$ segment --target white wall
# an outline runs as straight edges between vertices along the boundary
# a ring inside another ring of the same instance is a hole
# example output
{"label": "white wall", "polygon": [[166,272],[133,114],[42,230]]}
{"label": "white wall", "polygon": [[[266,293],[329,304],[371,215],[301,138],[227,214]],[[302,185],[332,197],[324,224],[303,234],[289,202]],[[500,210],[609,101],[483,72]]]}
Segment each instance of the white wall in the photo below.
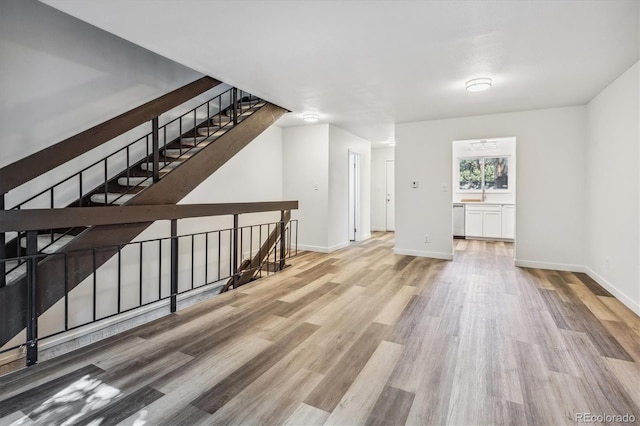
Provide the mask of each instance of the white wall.
{"label": "white wall", "polygon": [[[58,142],[195,80],[203,75],[34,0],[3,0],[0,16],[0,122],[1,167]],[[132,141],[149,132],[151,128],[149,123],[110,142],[25,185],[8,193],[6,202],[9,207],[23,201],[38,191],[46,188]],[[179,110],[185,112],[229,86],[224,85],[217,88],[182,106]],[[175,110],[161,116],[161,124],[176,116]],[[47,207],[36,203],[32,207]]]}
{"label": "white wall", "polygon": [[371,227],[372,231],[386,231],[386,162],[394,160],[394,147],[386,147],[384,148],[373,148],[371,152]]}
{"label": "white wall", "polygon": [[284,199],[299,200],[299,209],[291,215],[299,220],[299,229],[298,240],[300,249],[306,250],[323,251],[328,251],[328,237],[327,232],[328,224],[329,184],[329,124],[294,127],[283,129],[283,164],[282,189]]}
{"label": "white wall", "polygon": [[283,129],[283,198],[299,201],[299,209],[293,216],[299,220],[299,229],[298,240],[300,249],[323,252],[331,252],[349,244],[348,223],[348,150],[360,153],[360,183],[361,189],[360,212],[361,240],[370,236],[370,142],[349,133],[332,125],[321,124],[287,128]]}
{"label": "white wall", "polygon": [[[396,125],[396,252],[400,253],[445,258],[452,258],[452,215],[451,211],[452,141],[510,136],[516,137],[518,162],[516,210],[517,242],[516,259],[518,264],[559,269],[575,269],[584,266],[584,220],[582,211],[585,189],[583,176],[585,129],[585,106],[571,107],[402,124]],[[411,180],[419,180],[419,188],[410,188]],[[425,234],[430,234],[431,244],[423,243]],[[446,192],[441,191],[442,183],[448,187]]]}
{"label": "white wall", "polygon": [[358,240],[363,240],[370,237],[371,228],[370,221],[371,214],[370,210],[371,148],[370,142],[363,139],[330,124],[329,129],[329,193],[328,216],[328,243],[329,251],[333,251],[339,248],[346,247],[349,243],[349,228],[348,224],[349,200],[349,174],[348,151],[359,153],[359,173],[360,197],[358,204],[359,210],[358,214],[359,222]]}
{"label": "white wall", "polygon": [[640,226],[638,220],[640,216],[639,154],[640,136],[639,126],[640,120],[640,63],[636,63],[590,102],[587,106],[587,134],[585,179],[587,188],[586,203],[586,219],[587,251],[586,262],[588,273],[640,315],[640,275],[638,260],[640,256],[639,239]]}

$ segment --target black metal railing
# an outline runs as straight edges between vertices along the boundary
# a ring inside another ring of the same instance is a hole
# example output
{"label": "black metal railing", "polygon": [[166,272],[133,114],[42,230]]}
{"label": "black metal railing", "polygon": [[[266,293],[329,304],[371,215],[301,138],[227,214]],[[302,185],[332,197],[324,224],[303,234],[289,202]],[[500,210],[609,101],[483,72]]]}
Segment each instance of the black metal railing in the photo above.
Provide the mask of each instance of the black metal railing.
{"label": "black metal railing", "polygon": [[[89,204],[107,205],[120,204],[129,196],[137,193],[162,177],[161,170],[169,171],[187,156],[216,140],[236,124],[265,104],[263,100],[236,88],[231,88],[161,126],[157,117],[152,120],[152,130],[147,134],[62,180],[56,183],[8,209],[51,208],[83,206],[91,196],[103,192],[105,198],[100,202],[93,201]],[[18,258],[27,252],[23,246],[26,238],[24,232],[15,234],[0,234],[0,260],[6,256],[5,249],[7,242],[15,239],[15,252]],[[73,229],[52,230],[49,233],[49,242],[40,247],[38,252],[46,251],[63,238],[72,234]],[[7,277],[24,266],[23,262],[0,265],[0,288],[7,282]],[[124,179],[128,185],[121,185],[116,198],[109,199],[109,186],[119,179]],[[167,156],[167,148],[176,145],[177,155]],[[5,194],[0,194],[0,210],[5,210]],[[165,153],[160,160],[160,151]],[[132,184],[133,177],[139,178]],[[189,142],[188,147],[182,142]]]}
{"label": "black metal railing", "polygon": [[[0,349],[0,354],[25,348],[27,365],[36,364],[38,357],[38,342],[48,338],[154,304],[167,300],[171,313],[177,310],[178,296],[201,289],[215,291],[230,282],[235,283],[240,276],[249,272],[254,279],[282,270],[286,260],[297,255],[297,242],[298,224],[296,220],[285,220],[283,210],[280,221],[239,226],[239,214],[234,214],[234,226],[230,228],[178,235],[178,219],[171,219],[171,236],[111,246],[97,247],[85,250],[61,251],[49,254],[37,252],[37,231],[26,231],[27,254],[14,258],[0,260],[1,265],[19,261],[26,277],[26,333],[24,341]],[[56,258],[62,262],[61,277],[56,277],[64,286],[62,315],[54,328],[48,319],[48,331],[39,331],[39,317],[44,313],[38,311],[38,263],[49,258]],[[93,260],[93,273],[79,286],[71,289],[70,280],[73,264],[70,260],[79,255]],[[255,267],[241,270],[241,259],[260,258]],[[96,258],[106,254],[111,259],[101,266],[96,264]],[[274,233],[277,237],[273,245],[265,244]]]}

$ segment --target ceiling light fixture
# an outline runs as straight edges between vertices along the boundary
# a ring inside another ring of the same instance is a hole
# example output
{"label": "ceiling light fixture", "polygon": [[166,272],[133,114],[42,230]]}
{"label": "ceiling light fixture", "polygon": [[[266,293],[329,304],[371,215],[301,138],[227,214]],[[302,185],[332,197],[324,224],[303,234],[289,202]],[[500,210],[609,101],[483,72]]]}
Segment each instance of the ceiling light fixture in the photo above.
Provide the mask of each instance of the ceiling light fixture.
{"label": "ceiling light fixture", "polygon": [[477,79],[473,79],[466,82],[466,90],[470,92],[477,92],[486,90],[492,87],[492,78],[477,78]]}
{"label": "ceiling light fixture", "polygon": [[307,114],[303,114],[303,120],[306,122],[310,123],[314,123],[319,121],[319,116],[318,114],[314,114],[311,113]]}
{"label": "ceiling light fixture", "polygon": [[390,146],[394,146],[396,145],[395,141],[389,141],[386,143]]}

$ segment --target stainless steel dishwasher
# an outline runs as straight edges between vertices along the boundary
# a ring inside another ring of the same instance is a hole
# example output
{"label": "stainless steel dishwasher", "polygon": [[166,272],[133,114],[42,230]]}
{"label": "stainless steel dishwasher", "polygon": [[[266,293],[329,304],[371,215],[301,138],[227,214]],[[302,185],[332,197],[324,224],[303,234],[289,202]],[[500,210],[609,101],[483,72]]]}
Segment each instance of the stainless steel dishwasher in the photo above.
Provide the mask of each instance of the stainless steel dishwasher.
{"label": "stainless steel dishwasher", "polygon": [[465,238],[465,203],[453,203],[453,238]]}

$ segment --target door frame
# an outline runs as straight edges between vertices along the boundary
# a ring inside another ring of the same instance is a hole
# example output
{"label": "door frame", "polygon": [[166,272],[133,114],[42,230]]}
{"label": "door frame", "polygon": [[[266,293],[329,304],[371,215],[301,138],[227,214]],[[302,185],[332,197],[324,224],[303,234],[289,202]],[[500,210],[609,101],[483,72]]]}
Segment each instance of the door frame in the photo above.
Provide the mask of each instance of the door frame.
{"label": "door frame", "polygon": [[348,168],[347,172],[348,180],[348,209],[347,213],[348,217],[347,223],[348,229],[348,238],[350,242],[360,241],[360,220],[359,216],[360,212],[360,154],[354,151],[348,150]]}
{"label": "door frame", "polygon": [[[385,160],[385,232],[395,232],[395,159],[393,160]],[[388,171],[389,163],[393,163],[394,171],[394,175],[393,196],[392,200],[394,213],[393,216],[393,225],[392,229],[389,229],[389,219],[388,215],[389,211],[389,201],[387,201],[390,193],[389,190],[389,178]]]}

